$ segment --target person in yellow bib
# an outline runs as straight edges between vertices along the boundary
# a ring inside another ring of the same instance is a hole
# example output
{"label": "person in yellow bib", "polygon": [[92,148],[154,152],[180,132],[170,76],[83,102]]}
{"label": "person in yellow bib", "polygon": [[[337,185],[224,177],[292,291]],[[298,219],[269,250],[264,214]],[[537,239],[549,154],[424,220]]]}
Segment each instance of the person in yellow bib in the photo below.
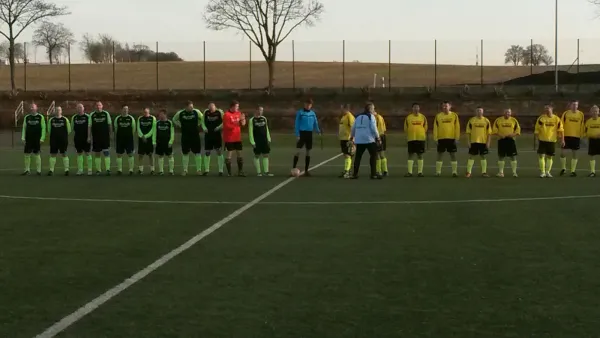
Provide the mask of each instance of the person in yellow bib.
{"label": "person in yellow bib", "polygon": [[339,137],[341,152],[344,158],[344,169],[339,177],[342,178],[349,178],[352,166],[353,144],[351,134],[352,127],[355,121],[355,117],[350,111],[350,104],[345,104],[340,107],[341,111],[338,136]]}
{"label": "person in yellow bib", "polygon": [[420,112],[420,105],[417,103],[413,103],[412,108],[412,112],[405,118],[404,125],[404,130],[407,140],[408,159],[407,164],[407,172],[404,177],[413,177],[414,158],[417,157],[417,177],[424,177],[423,172],[424,163],[423,156],[425,149],[428,126],[426,117]]}
{"label": "person in yellow bib", "polygon": [[457,143],[460,139],[460,123],[458,115],[452,111],[450,102],[444,101],[442,104],[442,112],[438,113],[434,119],[433,138],[437,145],[436,176],[441,176],[441,172],[443,164],[443,153],[448,152],[451,160],[452,174],[453,177],[458,177],[458,163],[456,157],[457,147]]}
{"label": "person in yellow bib", "polygon": [[374,111],[373,114],[375,118],[376,122],[377,129],[380,136],[381,141],[378,145],[377,151],[378,155],[376,165],[376,169],[379,175],[381,175],[384,177],[388,176],[388,170],[386,154],[387,147],[386,136],[385,134],[387,130],[384,118],[383,119],[382,115]]}
{"label": "person in yellow bib", "polygon": [[544,114],[539,117],[536,122],[534,134],[538,141],[538,147],[537,151],[539,158],[539,167],[541,172],[540,177],[543,178],[552,178],[551,171],[553,162],[553,158],[555,155],[555,147],[557,140],[561,140],[561,146],[565,145],[563,124],[560,118],[553,113],[553,108],[550,104],[544,105]]}
{"label": "person in yellow bib", "polygon": [[590,172],[589,177],[596,177],[596,169],[595,171],[596,163],[595,156],[600,155],[600,120],[599,115],[600,111],[599,106],[595,105],[590,109],[591,117],[585,122],[584,133],[584,137],[587,137],[589,141],[588,144],[588,151],[590,166]]}
{"label": "person in yellow bib", "polygon": [[494,123],[492,133],[498,136],[498,172],[497,177],[504,177],[505,158],[510,158],[510,161],[513,177],[518,177],[517,170],[517,158],[518,153],[515,138],[521,134],[521,129],[518,120],[512,116],[512,112],[510,108],[504,110],[504,116],[497,118]]}
{"label": "person in yellow bib", "polygon": [[476,115],[469,120],[466,127],[466,134],[468,135],[469,149],[469,158],[467,162],[466,178],[472,177],[471,176],[476,157],[480,158],[481,169],[483,177],[489,177],[487,170],[487,161],[486,156],[489,152],[492,131],[491,122],[484,115],[484,110],[481,106],[476,109]]}
{"label": "person in yellow bib", "polygon": [[560,157],[561,165],[560,177],[566,174],[567,166],[567,159],[566,154],[567,150],[571,150],[570,174],[571,178],[576,176],[576,169],[578,161],[577,156],[577,152],[580,148],[580,141],[583,136],[585,119],[584,113],[578,110],[578,105],[579,103],[576,99],[569,102],[569,110],[564,112],[561,118],[564,130],[564,137],[565,143],[562,148]]}

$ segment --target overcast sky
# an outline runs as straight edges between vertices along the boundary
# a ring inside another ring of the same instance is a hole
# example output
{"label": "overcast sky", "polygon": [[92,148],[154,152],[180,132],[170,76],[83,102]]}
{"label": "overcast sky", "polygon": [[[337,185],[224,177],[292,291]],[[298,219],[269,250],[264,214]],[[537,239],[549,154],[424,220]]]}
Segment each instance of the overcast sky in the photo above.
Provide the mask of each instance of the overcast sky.
{"label": "overcast sky", "polygon": [[[346,39],[346,61],[388,62],[388,40],[392,40],[392,63],[432,63],[434,58],[434,39],[438,40],[438,63],[475,64],[479,52],[480,39],[484,39],[484,64],[502,65],[504,51],[512,44],[529,45],[529,40],[546,45],[554,54],[554,0],[371,0],[367,1],[349,0],[323,0],[326,11],[321,21],[315,27],[298,29],[291,37],[289,42],[282,44],[278,55],[280,60],[291,60],[291,38],[296,41],[296,61],[342,61],[342,40]],[[207,60],[249,60],[248,40],[234,32],[216,32],[206,29],[201,15],[208,0],[170,0],[166,2],[150,0],[58,0],[59,4],[67,6],[73,14],[59,19],[74,31],[78,41],[84,33],[98,34],[107,33],[124,42],[148,44],[153,47],[158,40],[160,50],[177,52],[186,60],[202,60],[202,41],[207,40]],[[559,64],[571,64],[577,56],[577,38],[580,38],[580,63],[600,63],[600,19],[595,8],[585,0],[559,0]],[[31,61],[44,62],[43,50],[38,49],[34,56],[30,56]],[[75,50],[72,57],[73,62],[83,61],[80,51]],[[31,40],[32,28],[23,35],[22,41]],[[260,55],[255,48],[252,59],[259,59]]]}

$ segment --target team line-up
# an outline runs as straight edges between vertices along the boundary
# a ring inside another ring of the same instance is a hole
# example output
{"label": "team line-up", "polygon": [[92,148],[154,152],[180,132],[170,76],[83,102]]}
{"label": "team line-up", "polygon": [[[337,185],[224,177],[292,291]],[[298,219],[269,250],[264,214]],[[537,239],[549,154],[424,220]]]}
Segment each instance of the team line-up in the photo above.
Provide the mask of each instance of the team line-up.
{"label": "team line-up", "polygon": [[[254,166],[259,176],[273,176],[268,169],[271,140],[268,122],[260,106],[248,122],[239,109],[239,102],[234,101],[225,112],[211,102],[203,113],[188,100],[186,108],[179,111],[170,120],[165,109],[160,110],[156,119],[147,107],[137,120],[130,114],[128,106],[124,105],[120,114],[113,119],[100,102],[96,102],[96,109],[91,113],[85,113],[82,103],[76,106],[77,113],[70,120],[63,115],[60,106],[48,120],[38,112],[37,104],[31,104],[29,113],[24,117],[22,140],[25,144],[24,175],[30,175],[32,157],[35,161],[37,174],[41,176],[42,164],[40,152],[42,143],[49,137],[50,151],[48,176],[54,174],[58,154],[62,157],[65,175],[69,175],[69,158],[67,154],[69,134],[74,133],[74,145],[77,155],[77,175],[84,175],[84,163],[89,175],[103,173],[110,175],[111,161],[109,148],[113,137],[117,156],[117,174],[123,174],[123,155],[127,155],[129,174],[133,175],[135,168],[134,138],[138,137],[138,175],[144,172],[144,158],[148,158],[151,173],[155,174],[154,157],[158,157],[158,174],[164,175],[164,165],[167,158],[169,174],[174,175],[173,146],[176,126],[181,131],[182,175],[188,175],[189,153],[193,154],[197,174],[208,175],[210,170],[211,154],[216,153],[218,164],[218,175],[223,176],[226,167],[228,176],[232,176],[232,157],[236,154],[237,176],[244,176],[242,150],[241,128],[248,125],[248,133],[254,153]],[[578,101],[573,100],[561,117],[554,114],[552,104],[545,105],[543,114],[536,121],[535,132],[538,142],[540,177],[551,177],[556,141],[561,143],[561,176],[567,173],[567,151],[571,151],[570,176],[576,176],[577,152],[580,148],[581,138],[589,138],[590,176],[595,176],[595,156],[600,154],[600,122],[598,106],[591,107],[591,117],[586,120],[584,114],[578,110]],[[339,126],[340,149],[344,157],[344,169],[340,177],[357,179],[362,155],[367,149],[371,155],[371,178],[381,178],[388,175],[386,152],[387,148],[385,120],[369,102],[362,113],[355,116],[348,105],[342,105]],[[483,108],[479,107],[467,124],[465,131],[469,141],[469,157],[465,176],[471,177],[476,158],[480,160],[482,176],[488,177],[487,160],[492,134],[498,137],[498,177],[504,177],[505,161],[509,158],[513,176],[517,177],[517,149],[515,139],[520,135],[521,127],[509,108],[492,123],[484,114]],[[456,157],[461,131],[458,115],[452,111],[450,102],[443,102],[433,124],[433,138],[437,145],[436,176],[441,176],[444,153],[449,153],[453,177],[458,177],[458,165]],[[420,111],[420,105],[415,103],[404,122],[409,159],[407,177],[413,176],[415,161],[419,178],[423,176],[423,157],[428,130],[427,118]],[[293,159],[292,174],[298,175],[297,167],[301,149],[305,150],[305,176],[310,176],[310,154],[313,144],[313,133],[320,133],[317,116],[312,108],[313,100],[306,100],[296,115],[295,128],[297,150]],[[204,154],[202,150],[201,132],[204,132]]]}

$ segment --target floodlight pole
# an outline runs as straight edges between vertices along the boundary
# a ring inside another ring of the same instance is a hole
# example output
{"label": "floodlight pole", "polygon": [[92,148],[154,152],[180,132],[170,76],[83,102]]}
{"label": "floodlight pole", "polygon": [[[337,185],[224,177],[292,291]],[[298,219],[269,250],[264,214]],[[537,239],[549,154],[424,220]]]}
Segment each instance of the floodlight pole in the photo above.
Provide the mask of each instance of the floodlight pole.
{"label": "floodlight pole", "polygon": [[555,76],[555,92],[559,91],[558,70],[558,0],[555,0],[555,70],[554,68]]}

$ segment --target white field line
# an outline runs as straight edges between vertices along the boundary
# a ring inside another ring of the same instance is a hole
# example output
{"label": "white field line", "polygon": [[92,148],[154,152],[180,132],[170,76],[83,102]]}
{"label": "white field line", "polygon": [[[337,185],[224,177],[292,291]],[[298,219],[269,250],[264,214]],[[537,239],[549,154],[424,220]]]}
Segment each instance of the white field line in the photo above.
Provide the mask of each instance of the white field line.
{"label": "white field line", "polygon": [[[147,276],[154,271],[161,267],[180,254],[184,252],[209,235],[222,227],[226,224],[295,180],[295,177],[291,177],[280,183],[253,200],[243,205],[243,206],[190,239],[186,242],[158,259],[143,269],[137,272],[119,284],[113,287],[81,307],[72,313],[66,316],[36,336],[39,338],[48,338],[53,337],[66,329],[82,318],[90,313],[105,303]],[[313,166],[311,169],[315,169],[330,162],[342,155],[340,154]]]}

